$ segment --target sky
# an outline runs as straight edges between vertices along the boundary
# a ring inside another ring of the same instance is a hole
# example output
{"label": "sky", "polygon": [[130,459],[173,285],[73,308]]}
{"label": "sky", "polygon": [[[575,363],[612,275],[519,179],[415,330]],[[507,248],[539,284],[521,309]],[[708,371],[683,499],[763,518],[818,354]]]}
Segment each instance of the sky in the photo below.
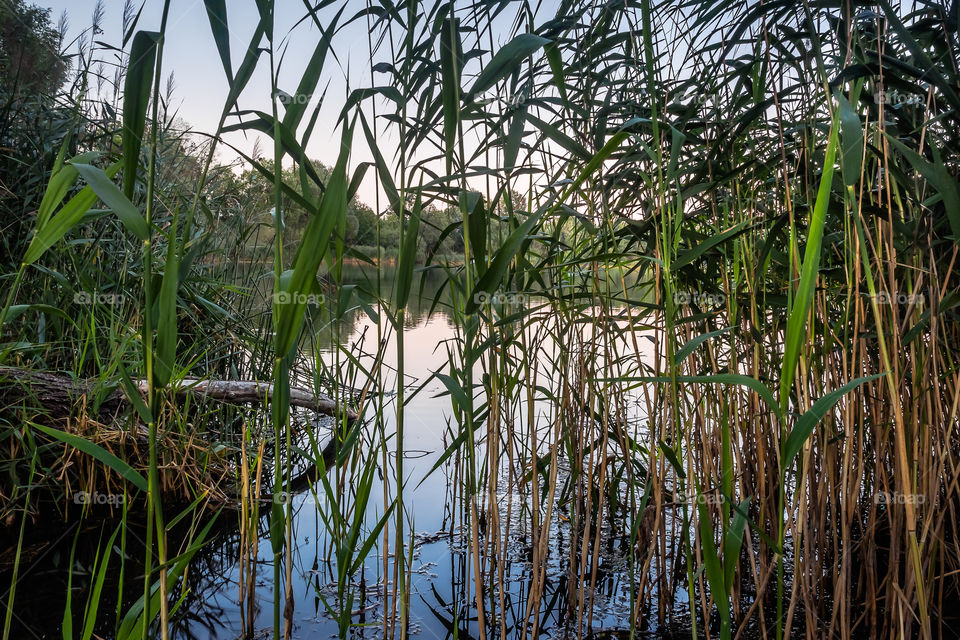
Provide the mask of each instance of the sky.
{"label": "sky", "polygon": [[[196,132],[214,133],[229,87],[211,30],[203,0],[171,0],[163,62],[164,81],[172,72],[175,85],[171,109]],[[334,40],[335,57],[328,55],[317,90],[326,93],[313,134],[305,151],[310,158],[332,167],[336,162],[341,144],[338,117],[351,89],[386,84],[387,76],[370,72],[377,62],[391,62],[389,42],[370,61],[367,18],[361,18],[340,29]],[[280,62],[279,89],[293,95],[321,34],[312,20],[306,19],[305,0],[277,0],[277,49]],[[226,0],[233,70],[238,68],[259,20],[255,0]],[[74,43],[82,36],[89,38],[90,26],[97,0],[26,0],[50,10],[51,21],[56,24],[64,11],[67,17],[66,44]],[[269,61],[265,53],[239,101],[239,109],[271,112]],[[114,46],[122,45],[124,0],[103,0],[104,19],[95,40]],[[235,132],[224,135],[224,140],[249,155],[257,143],[264,156],[273,157],[270,137],[256,132]],[[515,12],[509,9],[498,15],[491,26],[490,46],[496,51],[513,37]],[[374,171],[368,170],[358,192],[359,199],[378,211],[386,209],[387,199],[374,178]],[[137,30],[159,30],[164,0],[135,0],[137,9],[144,3]],[[393,127],[381,121],[377,134],[377,148],[390,165],[398,146]],[[358,126],[350,158],[351,169],[374,159]],[[534,3],[538,23],[555,14],[559,0],[542,0]],[[348,0],[341,24],[368,5],[364,0]],[[218,162],[233,163],[239,156],[223,143],[218,148]],[[320,12],[320,23],[328,24],[342,3],[338,2]],[[481,63],[475,58],[464,71],[464,86],[468,86]],[[443,153],[429,143],[416,150],[425,158]],[[118,53],[105,48],[98,53],[101,58],[118,59]],[[318,100],[309,105],[304,121],[309,120]],[[444,173],[441,161],[431,168],[440,174]],[[370,99],[364,102],[365,112],[370,119]],[[468,154],[475,141],[464,140]],[[482,178],[467,179],[472,188],[483,188],[472,183]],[[237,123],[236,118],[229,118],[227,124]]]}
{"label": "sky", "polygon": [[[228,82],[212,36],[203,0],[172,0],[163,59],[164,79],[172,72],[175,85],[172,109],[196,131],[210,133],[215,131],[228,91]],[[347,75],[353,76],[352,86],[370,86],[370,69],[367,28],[361,20],[341,30],[335,41],[337,60],[328,57],[318,90],[327,84],[327,94],[316,129],[307,148],[308,156],[329,166],[335,164],[339,150],[340,132],[336,127],[336,121],[347,94]],[[283,56],[279,87],[293,95],[320,33],[311,20],[299,25],[289,36]],[[237,68],[258,21],[256,5],[252,0],[227,0],[233,68]],[[27,0],[32,3],[50,9],[52,21],[55,25],[65,11],[69,23],[65,42],[70,43],[83,33],[89,33],[96,0]],[[254,75],[240,99],[239,108],[271,111],[268,60],[264,54]],[[95,39],[117,47],[122,41],[123,0],[104,0],[103,30]],[[279,0],[277,35],[286,34],[306,13],[302,0]],[[136,29],[159,30],[163,3],[159,0],[147,0]],[[248,154],[253,150],[257,135],[234,133],[226,135],[226,140]],[[368,178],[359,190],[359,198],[374,207],[377,193],[374,181]],[[364,145],[355,144],[350,165],[373,160]],[[260,135],[260,146],[264,154],[272,157],[272,143],[266,135]],[[236,159],[234,152],[221,145],[218,157],[222,163]],[[101,56],[116,58],[112,52],[101,51]],[[384,146],[395,148],[388,138]],[[308,110],[306,120],[312,111],[315,101]],[[357,2],[357,11],[365,4]]]}

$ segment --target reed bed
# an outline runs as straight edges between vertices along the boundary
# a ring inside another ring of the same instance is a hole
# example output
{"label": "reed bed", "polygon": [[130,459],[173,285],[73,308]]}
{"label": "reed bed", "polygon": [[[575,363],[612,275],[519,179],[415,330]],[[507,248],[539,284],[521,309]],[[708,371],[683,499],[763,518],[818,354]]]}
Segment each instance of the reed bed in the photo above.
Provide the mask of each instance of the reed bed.
{"label": "reed bed", "polygon": [[[231,445],[223,454],[237,495],[239,598],[244,637],[258,634],[258,602],[270,600],[273,638],[296,637],[294,582],[299,526],[290,496],[306,487],[317,512],[313,537],[324,540],[322,572],[336,588],[318,595],[340,638],[367,633],[400,640],[415,634],[410,615],[418,535],[412,482],[447,482],[445,533],[456,555],[449,633],[480,638],[596,637],[615,600],[623,637],[675,632],[692,637],[951,637],[960,597],[958,295],[960,79],[956,4],[697,2],[436,2],[304,2],[301,22],[287,35],[276,31],[289,6],[258,0],[256,25],[239,26],[224,0],[204,2],[230,91],[215,132],[174,169],[163,141],[178,139],[161,99],[168,0],[162,24],[146,29],[130,4],[115,91],[92,90],[73,106],[77,124],[113,104],[97,135],[67,135],[48,159],[48,182],[34,193],[36,224],[6,276],[2,361],[96,375],[125,391],[133,407],[125,424],[147,437],[147,465],[106,453],[108,442],[42,431],[118,474],[147,497],[141,596],[111,628],[117,637],[168,637],[185,610],[190,561],[214,529],[198,477],[187,510],[171,514],[162,468],[170,449],[195,459],[181,443],[211,432]],[[334,167],[319,167],[307,154],[325,92],[345,31],[360,23],[368,35],[369,78],[351,75],[334,137],[339,145]],[[190,376],[272,380],[269,412],[191,412],[168,406],[167,388]],[[408,473],[408,405],[433,380],[449,398],[444,450],[425,480]],[[447,362],[428,379],[410,383],[404,343],[416,299],[452,319],[456,338],[438,346]],[[271,215],[265,218],[236,198],[236,176],[214,161],[236,131],[270,139],[269,160],[234,149],[251,175],[269,184]],[[22,546],[33,480],[51,448],[35,442],[33,424],[6,418]],[[377,253],[364,256],[347,242],[348,209],[364,179],[377,185]],[[331,446],[290,413],[290,386],[305,386],[342,403],[329,429]],[[360,285],[346,283],[344,265],[385,259],[378,240],[387,219],[400,230],[395,267]],[[123,294],[123,304],[95,304],[75,323],[61,311],[69,282]],[[315,47],[294,88],[281,79],[283,48],[299,36]],[[239,108],[255,70],[270,72],[271,111]],[[96,233],[111,240],[91,268],[66,243]],[[338,322],[358,308],[372,323],[358,338]],[[97,45],[81,47],[77,87],[85,87]],[[172,523],[194,523],[175,553],[166,543]],[[435,253],[447,238],[463,251],[456,259]],[[150,382],[145,398],[131,388],[132,371]],[[307,214],[296,236],[284,222],[297,211]],[[329,359],[317,341],[321,331],[333,336]],[[98,596],[88,601],[85,619],[96,619]],[[456,213],[436,229],[436,210]],[[419,246],[429,228],[434,249]]]}

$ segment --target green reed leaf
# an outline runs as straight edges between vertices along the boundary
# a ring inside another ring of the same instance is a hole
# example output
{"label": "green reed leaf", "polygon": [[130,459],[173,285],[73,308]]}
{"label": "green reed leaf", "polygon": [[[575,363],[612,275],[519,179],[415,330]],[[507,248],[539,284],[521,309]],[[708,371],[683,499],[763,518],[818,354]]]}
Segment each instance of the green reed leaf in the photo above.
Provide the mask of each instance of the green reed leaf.
{"label": "green reed leaf", "polygon": [[469,93],[472,98],[487,90],[510,73],[525,59],[552,41],[532,33],[525,33],[515,37],[507,44],[498,51],[482,70],[475,81]]}
{"label": "green reed leaf", "polygon": [[157,296],[157,321],[156,325],[157,339],[157,346],[154,356],[153,378],[155,387],[162,388],[170,382],[175,361],[178,336],[177,319],[177,300],[179,281],[179,244],[176,236],[177,226],[175,220],[169,231],[168,248],[166,262],[159,292]]}
{"label": "green reed leaf", "polygon": [[304,319],[307,296],[312,292],[319,267],[326,253],[333,230],[339,225],[339,220],[346,215],[348,183],[347,169],[352,137],[352,127],[346,127],[343,133],[340,154],[336,165],[327,183],[327,187],[316,213],[312,214],[303,233],[288,284],[274,299],[278,320],[275,339],[276,355],[282,359],[291,353],[297,341]]}
{"label": "green reed leaf", "polygon": [[701,344],[705,341],[728,332],[736,328],[732,326],[702,334],[691,339],[680,349],[674,355],[674,363],[678,365],[688,356]]}
{"label": "green reed leaf", "polygon": [[149,489],[146,479],[129,465],[129,464],[98,445],[84,438],[56,429],[37,424],[31,424],[34,428],[78,450],[91,456],[101,463],[113,470],[136,487],[145,492]]}
{"label": "green reed leaf", "polygon": [[862,165],[864,146],[864,134],[859,115],[845,97],[838,91],[833,94],[838,103],[838,113],[841,125],[840,132],[842,172],[844,183],[848,186],[854,185],[859,179]]}
{"label": "green reed leaf", "polygon": [[124,88],[122,149],[123,147],[123,194],[129,199],[133,198],[139,163],[139,156],[145,130],[146,114],[150,100],[150,95],[154,79],[154,70],[159,43],[162,37],[159,32],[139,31],[133,37]]}
{"label": "green reed leaf", "polygon": [[84,623],[81,635],[81,640],[89,640],[93,635],[105,580],[113,551],[113,544],[122,527],[118,526],[113,532],[103,549],[103,554],[101,558],[98,547],[97,556],[99,563],[94,581],[89,594],[87,607],[85,612]]}
{"label": "green reed leaf", "polygon": [[[57,213],[47,217],[41,222],[38,217],[38,226],[23,258],[23,264],[28,265],[34,263],[51,247],[85,219],[87,213],[97,200],[97,193],[88,185],[72,197],[67,202]],[[108,168],[105,172],[108,178],[112,178],[120,169],[121,163],[116,163]],[[79,173],[75,167],[71,167],[71,171]]]}
{"label": "green reed leaf", "polygon": [[78,163],[74,165],[80,174],[97,195],[117,216],[128,230],[136,237],[141,240],[146,240],[149,236],[149,228],[143,215],[124,193],[116,186],[104,171],[91,165]]}
{"label": "green reed leaf", "polygon": [[786,473],[790,468],[794,460],[816,427],[824,417],[845,395],[858,386],[886,375],[881,373],[856,379],[821,397],[800,417],[783,444],[781,452],[781,467],[782,473]]}
{"label": "green reed leaf", "polygon": [[209,23],[224,70],[229,83],[233,84],[233,73],[232,69],[228,21],[227,17],[226,0],[204,0]]}
{"label": "green reed leaf", "polygon": [[447,18],[443,22],[441,29],[440,44],[441,79],[441,90],[443,113],[444,148],[446,161],[447,173],[451,173],[452,169],[453,156],[456,146],[456,139],[460,118],[461,70],[463,66],[463,57],[460,36],[460,20]]}
{"label": "green reed leaf", "polygon": [[781,377],[779,401],[780,413],[786,412],[790,389],[793,383],[801,350],[807,341],[806,326],[819,273],[820,258],[826,214],[832,194],[832,184],[835,167],[835,159],[838,142],[838,129],[835,121],[831,128],[823,166],[823,171],[808,229],[806,246],[800,273],[800,280],[787,323]]}
{"label": "green reed leaf", "polygon": [[416,262],[416,253],[422,204],[419,195],[410,216],[404,234],[404,239],[397,265],[395,305],[398,310],[406,307],[411,289]]}
{"label": "green reed leaf", "polygon": [[733,592],[735,571],[738,564],[745,530],[748,519],[746,515],[752,498],[748,497],[740,503],[734,511],[731,524],[724,535],[723,546],[723,557],[724,583],[729,594]]}

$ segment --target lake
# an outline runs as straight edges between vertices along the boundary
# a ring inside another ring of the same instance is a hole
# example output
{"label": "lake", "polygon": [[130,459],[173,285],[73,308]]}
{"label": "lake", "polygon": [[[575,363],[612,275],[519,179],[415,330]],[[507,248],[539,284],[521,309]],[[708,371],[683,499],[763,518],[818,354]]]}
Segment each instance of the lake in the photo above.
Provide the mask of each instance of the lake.
{"label": "lake", "polygon": [[[406,310],[404,329],[404,373],[408,398],[405,405],[404,464],[405,546],[411,555],[408,636],[429,638],[478,637],[468,519],[462,494],[463,462],[460,452],[439,462],[460,431],[445,384],[434,373],[447,371],[450,349],[463,338],[447,309],[449,291],[442,289],[443,275],[428,273]],[[600,527],[596,557],[580,548],[570,534],[570,465],[560,456],[555,484],[558,488],[550,511],[549,538],[543,546],[543,576],[535,580],[532,543],[530,480],[508,463],[496,471],[497,485],[480,493],[480,535],[489,581],[488,635],[520,638],[534,616],[543,637],[577,637],[577,627],[595,632],[628,630],[636,580],[631,580],[630,537],[607,525]],[[187,580],[189,591],[172,621],[173,638],[237,638],[252,628],[255,637],[269,637],[273,624],[272,561],[267,517],[260,516],[255,607],[240,604],[240,535],[235,514],[226,511],[215,529],[216,537],[197,554]],[[337,579],[330,537],[321,515],[330,507],[319,484],[288,497],[293,510],[291,578],[295,637],[336,637],[338,625],[325,606],[336,601]],[[341,291],[350,290],[357,302],[335,319],[314,308],[314,324],[301,344],[300,370],[324,372],[342,385],[360,388],[368,381],[356,371],[373,366],[378,339],[377,308],[359,292],[364,287],[374,288],[375,268],[352,266],[345,269]],[[383,405],[381,426],[374,428],[376,409],[368,409],[359,447],[379,441],[378,466],[366,511],[365,526],[373,526],[384,512],[384,495],[395,496],[396,371],[398,366],[395,332],[387,331],[380,378]],[[21,601],[14,626],[42,638],[59,636],[60,619],[46,616],[50,609],[62,611],[68,571],[63,571],[73,537],[63,534],[36,571],[23,576],[20,586],[44,595],[34,608]],[[353,637],[382,638],[384,631],[383,556],[374,548],[358,572],[353,609]],[[531,413],[525,401],[518,402],[512,413],[519,433],[535,433],[540,457],[550,454],[549,437],[559,415],[539,396]],[[85,524],[78,547],[75,590],[82,615],[83,586],[91,579],[84,563],[95,554],[101,534],[94,523]],[[309,451],[308,431],[322,441],[330,439],[331,422],[296,413],[294,421],[300,428],[295,443]],[[585,597],[580,590],[587,577],[594,582],[589,620],[570,612],[569,599]],[[105,596],[97,628],[113,629],[115,597]],[[635,401],[627,416],[634,436],[638,435],[644,413]],[[141,532],[133,525],[127,554],[135,560]],[[550,337],[537,344],[541,359],[558,350]],[[392,290],[394,273],[389,267],[381,270],[381,290]],[[669,605],[681,612],[688,606],[682,593]],[[478,362],[473,371],[478,380],[490,363]],[[648,632],[662,638],[668,632],[652,623]],[[645,357],[653,361],[656,351],[643,340]],[[531,587],[537,590],[537,611],[530,610]],[[523,427],[530,415],[535,415],[533,430]],[[489,442],[478,440],[477,451],[484,453]],[[571,572],[581,555],[588,562]],[[544,496],[549,489],[544,479],[538,488]],[[492,522],[499,524],[500,535],[492,536]],[[310,375],[300,375],[300,384],[309,384]],[[358,366],[346,366],[348,352]],[[107,522],[101,531],[109,533],[114,525]],[[127,591],[125,604],[137,596]],[[550,387],[550,379],[537,382]]]}

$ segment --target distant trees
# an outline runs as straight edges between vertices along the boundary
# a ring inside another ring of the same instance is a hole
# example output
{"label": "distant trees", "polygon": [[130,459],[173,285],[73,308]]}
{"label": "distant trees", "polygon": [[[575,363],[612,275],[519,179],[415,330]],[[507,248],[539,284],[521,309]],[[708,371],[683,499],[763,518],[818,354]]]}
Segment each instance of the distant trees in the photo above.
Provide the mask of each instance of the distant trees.
{"label": "distant trees", "polygon": [[[52,165],[62,141],[76,127],[69,111],[69,100],[59,99],[69,66],[60,54],[60,32],[49,22],[49,10],[26,4],[21,0],[0,0],[0,150],[0,268],[19,264],[27,237],[32,227],[31,212],[36,210]],[[79,136],[73,136],[74,146]]]}
{"label": "distant trees", "polygon": [[377,221],[378,217],[372,209],[366,205],[362,205],[358,210],[356,216],[358,224],[354,239],[355,244],[365,246],[374,246],[377,242]]}
{"label": "distant trees", "polygon": [[25,4],[23,0],[4,0],[0,5],[0,83],[9,97],[19,98],[54,94],[64,81],[68,68],[66,61],[60,54],[61,34],[50,22],[49,9]]}
{"label": "distant trees", "polygon": [[[355,196],[348,205],[344,239],[347,246],[361,249],[370,255],[374,254],[377,244],[389,256],[396,255],[400,244],[400,228],[398,218],[392,213],[378,214]],[[463,250],[463,236],[458,226],[442,238],[444,230],[460,219],[459,211],[454,207],[441,208],[429,206],[422,211],[417,255],[422,259],[432,253],[441,255],[460,254]],[[247,212],[256,212],[253,217],[267,224],[274,207],[272,184],[257,170],[248,170],[239,176],[233,185]],[[284,213],[285,233],[284,244],[292,247],[297,245],[310,213],[288,196],[281,199],[281,207]],[[282,173],[282,182],[298,192],[304,189],[294,168],[285,168]],[[331,168],[314,161],[313,166],[322,181],[330,175]],[[257,245],[272,243],[272,230],[264,228],[264,232],[257,236]],[[319,187],[311,183],[306,197],[315,203],[321,196]],[[262,163],[271,172],[274,164],[267,160]]]}
{"label": "distant trees", "polygon": [[461,217],[459,210],[453,207],[447,207],[442,209],[434,207],[428,207],[421,213],[420,236],[420,249],[426,254],[432,253],[439,254],[463,254],[463,235],[460,226],[456,227],[441,240],[441,236],[444,230],[454,223],[460,221]]}
{"label": "distant trees", "polygon": [[[237,196],[247,213],[248,218],[268,223],[274,208],[273,184],[259,172],[249,168],[241,174],[234,185],[237,190]],[[345,240],[348,244],[365,244],[357,239],[375,239],[375,213],[355,196],[348,204]],[[283,196],[281,202],[285,232],[284,243],[289,249],[295,247],[307,223],[310,212],[289,196]],[[281,178],[283,183],[312,202],[318,202],[322,192],[315,182],[309,180],[306,187],[300,182],[298,170],[291,168],[282,169]],[[331,168],[315,161],[312,165],[320,179],[324,181],[330,176]],[[272,229],[266,229],[259,237],[258,244],[272,242]],[[265,160],[261,163],[269,171],[273,172],[273,161]]]}

